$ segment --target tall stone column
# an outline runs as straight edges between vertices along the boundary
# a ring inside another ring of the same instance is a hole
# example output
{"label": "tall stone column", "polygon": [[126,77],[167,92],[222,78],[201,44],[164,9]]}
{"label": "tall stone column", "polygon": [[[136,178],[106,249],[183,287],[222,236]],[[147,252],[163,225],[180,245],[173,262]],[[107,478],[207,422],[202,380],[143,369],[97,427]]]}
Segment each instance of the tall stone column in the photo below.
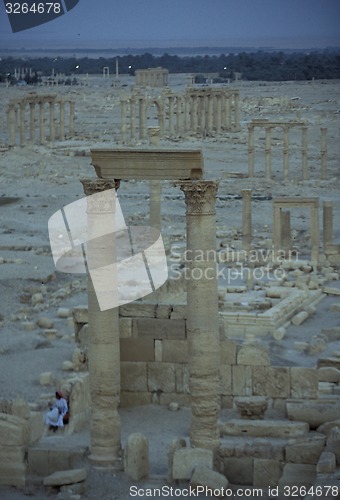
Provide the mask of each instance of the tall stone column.
{"label": "tall stone column", "polygon": [[249,124],[248,129],[248,153],[249,173],[249,177],[254,177],[254,126]]}
{"label": "tall stone column", "polygon": [[174,98],[171,94],[171,96],[168,96],[169,108],[169,134],[172,135],[174,134]]}
{"label": "tall stone column", "polygon": [[266,180],[271,180],[271,127],[266,127],[265,130],[266,135],[265,138],[265,160],[266,176]]}
{"label": "tall stone column", "polygon": [[60,140],[65,140],[65,106],[64,101],[61,100],[59,103],[60,109]]}
{"label": "tall stone column", "polygon": [[176,124],[177,134],[179,135],[182,131],[182,97],[178,95],[176,98]]}
{"label": "tall stone column", "polygon": [[234,93],[234,107],[235,123],[234,127],[235,131],[239,131],[241,130],[240,123],[240,119],[239,100],[239,93],[240,92],[236,91]]}
{"label": "tall stone column", "polygon": [[327,177],[327,128],[323,127],[321,129],[321,179],[326,179]]}
{"label": "tall stone column", "polygon": [[39,117],[40,137],[40,143],[42,144],[46,142],[45,129],[45,103],[46,102],[43,101],[39,102]]}
{"label": "tall stone column", "polygon": [[[88,274],[88,321],[90,333],[89,360],[90,393],[91,399],[91,452],[89,459],[95,465],[102,467],[108,466],[120,468],[121,460],[121,425],[118,410],[120,394],[120,352],[118,307],[102,311],[100,309],[91,277]],[[87,250],[87,261],[89,269],[98,269],[115,261],[116,252],[115,239],[115,221],[116,201],[109,190],[118,188],[119,181],[99,179],[83,179],[82,182],[85,194],[90,197],[87,200],[88,239]],[[106,233],[109,227],[111,233],[103,238],[95,237],[100,233]],[[91,195],[101,193],[105,195],[106,190],[107,194],[99,200]],[[112,275],[111,283],[118,282]],[[116,289],[111,293],[117,293]]]}
{"label": "tall stone column", "polygon": [[291,249],[291,245],[292,241],[291,236],[291,215],[290,211],[282,210],[280,212],[281,222],[280,220],[281,228],[281,246],[282,246],[281,250],[285,252],[285,258],[287,258]]}
{"label": "tall stone column", "polygon": [[9,143],[10,146],[14,146],[16,143],[16,126],[15,121],[16,119],[15,114],[15,110],[13,105],[10,105],[8,110],[7,113],[7,127],[8,131]]}
{"label": "tall stone column", "polygon": [[193,131],[196,135],[197,132],[198,124],[198,99],[197,95],[194,95],[192,98],[192,127]]}
{"label": "tall stone column", "polygon": [[216,133],[219,134],[221,133],[222,115],[222,101],[221,96],[222,95],[218,94],[216,96]]}
{"label": "tall stone column", "polygon": [[333,240],[333,205],[332,201],[328,200],[327,200],[323,202],[323,245],[324,251],[328,245],[332,244]]}
{"label": "tall stone column", "polygon": [[190,96],[185,95],[184,110],[184,132],[187,132],[190,128]]}
{"label": "tall stone column", "polygon": [[230,131],[232,127],[231,124],[231,97],[229,93],[226,96],[225,104],[226,108],[225,112],[226,124],[226,130]]}
{"label": "tall stone column", "polygon": [[35,142],[35,102],[31,102],[29,103],[30,113],[30,142],[33,143]]}
{"label": "tall stone column", "polygon": [[205,99],[204,95],[201,95],[199,98],[199,115],[200,131],[203,136],[205,136],[206,129],[205,116],[206,111],[205,108]]}
{"label": "tall stone column", "polygon": [[207,98],[208,98],[208,108],[207,127],[207,132],[210,134],[212,134],[213,130],[213,97],[210,93]]}
{"label": "tall stone column", "polygon": [[140,96],[139,101],[139,138],[143,140],[144,139],[146,138],[146,102],[144,98]]}
{"label": "tall stone column", "polygon": [[55,128],[55,104],[54,100],[50,100],[52,101],[49,101],[49,114],[50,134],[50,141],[53,142],[55,141],[55,137],[56,133]]}
{"label": "tall stone column", "polygon": [[22,146],[26,145],[26,132],[25,113],[26,105],[23,101],[21,104],[20,102],[20,145]]}
{"label": "tall stone column", "polygon": [[251,197],[252,189],[245,189],[241,191],[243,204],[242,209],[242,240],[243,250],[249,252],[251,248],[252,234],[252,225],[251,202]]}
{"label": "tall stone column", "polygon": [[219,382],[219,343],[218,302],[216,272],[216,261],[211,254],[216,254],[216,233],[215,206],[217,183],[213,181],[182,181],[179,186],[185,195],[187,232],[187,249],[191,251],[193,256],[199,253],[200,257],[199,263],[193,260],[188,263],[187,301],[188,305],[187,329],[189,350],[188,360],[189,372],[189,386],[191,398],[192,412],[190,431],[190,438],[191,446],[212,449],[219,445],[219,436],[218,421],[220,409]]}
{"label": "tall stone column", "polygon": [[302,130],[302,172],[303,180],[307,180],[308,178],[308,127],[303,125]]}
{"label": "tall stone column", "polygon": [[285,126],[283,127],[284,133],[283,149],[284,161],[284,180],[288,180],[289,176],[289,126]]}
{"label": "tall stone column", "polygon": [[273,203],[273,214],[272,235],[273,248],[274,250],[275,256],[277,256],[277,254],[281,249],[281,237],[282,233],[281,228],[281,209],[274,201]]}
{"label": "tall stone column", "polygon": [[121,98],[121,136],[122,144],[126,144],[127,136],[127,130],[126,115],[127,99],[125,98]]}
{"label": "tall stone column", "polygon": [[135,100],[134,96],[131,96],[130,99],[130,134],[131,140],[135,140],[136,136],[136,130],[135,111]]}
{"label": "tall stone column", "polygon": [[320,242],[319,223],[319,207],[318,202],[310,209],[311,217],[311,259],[313,263],[317,263],[319,259],[319,246]]}
{"label": "tall stone column", "polygon": [[69,101],[70,110],[69,123],[69,134],[72,138],[74,135],[74,127],[75,109],[75,102],[73,101]]}

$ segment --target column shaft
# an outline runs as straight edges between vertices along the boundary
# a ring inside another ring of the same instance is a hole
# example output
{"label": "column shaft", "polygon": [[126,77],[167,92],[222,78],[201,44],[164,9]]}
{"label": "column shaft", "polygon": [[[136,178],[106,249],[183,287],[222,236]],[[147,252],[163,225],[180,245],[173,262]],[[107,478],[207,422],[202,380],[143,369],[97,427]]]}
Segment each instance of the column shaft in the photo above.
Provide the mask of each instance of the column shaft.
{"label": "column shaft", "polygon": [[242,239],[243,249],[249,252],[251,248],[252,234],[252,228],[251,205],[251,195],[252,189],[246,189],[241,191],[243,204],[242,209]]}
{"label": "column shaft", "polygon": [[302,130],[302,172],[303,180],[307,180],[308,178],[308,127],[303,125]]}
{"label": "column shaft", "polygon": [[283,145],[284,163],[284,180],[288,180],[289,176],[289,127],[285,125],[284,130],[284,141]]}
{"label": "column shaft", "polygon": [[249,177],[254,177],[254,126],[250,125],[249,127],[248,125],[248,153],[249,173]]}
{"label": "column shaft", "polygon": [[332,201],[327,200],[323,202],[323,243],[324,251],[328,245],[332,244],[333,240],[333,205]]}
{"label": "column shaft", "polygon": [[265,164],[266,172],[265,177],[266,175],[266,180],[271,180],[271,127],[266,127],[265,130],[266,134],[265,141]]}
{"label": "column shaft", "polygon": [[20,146],[22,146],[26,145],[26,133],[25,114],[25,107],[26,109],[25,103],[20,103]]}
{"label": "column shaft", "polygon": [[321,179],[326,179],[327,177],[327,128],[322,127],[321,130]]}

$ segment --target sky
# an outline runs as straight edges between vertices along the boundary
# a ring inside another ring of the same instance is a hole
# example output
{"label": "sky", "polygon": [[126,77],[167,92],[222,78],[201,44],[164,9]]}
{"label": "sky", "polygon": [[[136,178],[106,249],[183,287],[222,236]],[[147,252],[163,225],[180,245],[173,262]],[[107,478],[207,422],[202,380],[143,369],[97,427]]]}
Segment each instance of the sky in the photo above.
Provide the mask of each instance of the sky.
{"label": "sky", "polygon": [[166,44],[173,45],[217,44],[269,46],[275,40],[286,46],[290,45],[299,48],[333,45],[340,46],[340,0],[96,0],[79,0],[78,5],[61,17],[40,26],[13,34],[5,11],[4,2],[0,0],[0,48],[18,46],[44,46],[97,47],[113,44],[131,46],[144,43],[146,47]]}

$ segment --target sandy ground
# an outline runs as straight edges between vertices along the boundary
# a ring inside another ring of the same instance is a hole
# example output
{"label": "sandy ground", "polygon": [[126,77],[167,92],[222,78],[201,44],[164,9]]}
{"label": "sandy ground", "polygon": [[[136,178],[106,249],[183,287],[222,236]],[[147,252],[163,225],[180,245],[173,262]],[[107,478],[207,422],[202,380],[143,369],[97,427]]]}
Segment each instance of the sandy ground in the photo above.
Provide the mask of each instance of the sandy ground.
{"label": "sandy ground", "polygon": [[[3,398],[23,397],[26,401],[35,402],[44,390],[39,384],[39,374],[50,370],[58,377],[65,377],[60,367],[63,361],[71,358],[74,347],[72,321],[57,317],[58,308],[69,308],[86,302],[86,277],[63,274],[55,271],[49,245],[47,224],[49,217],[63,206],[84,195],[79,178],[95,176],[88,151],[93,147],[116,147],[119,134],[119,97],[134,81],[129,77],[122,77],[123,90],[110,87],[111,80],[100,77],[83,78],[84,85],[51,89],[13,88],[0,87],[0,109],[2,118],[0,124],[0,169],[1,174],[0,197],[0,389]],[[161,141],[166,148],[200,148],[204,152],[205,178],[220,180],[217,202],[217,247],[233,244],[239,249],[242,214],[241,189],[253,188],[253,219],[254,241],[271,238],[272,212],[272,198],[279,196],[314,196],[334,202],[334,240],[340,242],[340,190],[339,167],[340,85],[338,81],[292,82],[283,83],[239,82],[242,132],[226,134],[220,138]],[[76,137],[59,143],[6,148],[5,112],[9,98],[22,96],[33,90],[43,93],[56,92],[70,97],[76,101]],[[235,179],[227,177],[230,172],[247,172],[247,122],[254,118],[285,120],[301,119],[309,121],[309,180],[301,180],[300,133],[291,134],[291,180],[283,182],[282,135],[273,133],[272,171],[275,182],[264,180],[264,141],[261,135],[256,136],[255,179]],[[328,297],[318,305],[317,314],[310,318],[300,327],[290,327],[286,338],[281,343],[268,338],[261,340],[271,348],[271,360],[276,364],[314,366],[319,354],[305,356],[293,349],[293,342],[319,336],[322,328],[340,325],[338,315],[329,311],[329,306],[337,301],[336,297]],[[162,231],[169,259],[171,246],[185,244],[185,206],[182,192],[169,182],[164,182],[162,193]],[[148,225],[149,209],[149,185],[145,182],[122,182],[118,194],[127,224]],[[292,227],[295,231],[295,243],[302,258],[309,258],[309,213],[304,210],[293,210]],[[320,150],[321,142],[320,127],[328,127],[328,179],[320,180],[321,169]],[[42,317],[51,319],[58,334],[56,340],[48,340],[35,321]],[[187,435],[188,421],[171,414],[174,436]],[[170,75],[170,86],[176,91],[183,91],[185,75]],[[151,436],[163,450],[163,425],[157,425],[159,434]],[[339,342],[325,345],[324,355],[340,349]],[[43,294],[43,302],[32,306],[31,295],[38,292]],[[147,407],[139,416],[143,416],[147,433],[150,415]],[[151,110],[148,126],[155,125],[155,110]],[[129,413],[124,413],[123,422],[129,427]],[[125,498],[110,494],[99,498]],[[122,489],[126,483],[123,478],[119,483]]]}

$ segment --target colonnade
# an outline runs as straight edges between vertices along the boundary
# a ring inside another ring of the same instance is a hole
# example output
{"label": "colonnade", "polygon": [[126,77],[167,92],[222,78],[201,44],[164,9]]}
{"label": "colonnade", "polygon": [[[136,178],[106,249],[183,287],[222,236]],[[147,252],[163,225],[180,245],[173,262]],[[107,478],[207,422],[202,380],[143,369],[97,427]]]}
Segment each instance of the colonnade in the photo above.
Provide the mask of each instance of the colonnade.
{"label": "colonnade", "polygon": [[[25,146],[27,142],[34,143],[39,142],[41,145],[47,141],[63,140],[67,137],[74,136],[74,130],[75,105],[74,101],[68,100],[52,95],[28,95],[21,100],[10,100],[7,111],[7,122],[8,142],[10,146],[15,146],[18,141],[21,146]],[[18,131],[19,133],[19,142],[18,139]]]}

